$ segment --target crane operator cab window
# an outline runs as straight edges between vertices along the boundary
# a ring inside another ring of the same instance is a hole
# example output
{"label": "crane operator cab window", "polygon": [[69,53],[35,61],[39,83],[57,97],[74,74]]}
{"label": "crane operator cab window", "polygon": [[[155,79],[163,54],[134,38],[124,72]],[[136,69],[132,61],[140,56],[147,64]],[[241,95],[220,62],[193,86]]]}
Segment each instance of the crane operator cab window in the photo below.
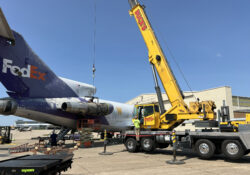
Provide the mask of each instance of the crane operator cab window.
{"label": "crane operator cab window", "polygon": [[142,124],[147,128],[151,126],[155,125],[155,112],[158,112],[159,114],[159,107],[156,105],[143,105],[139,106],[140,105],[136,106],[134,113],[134,116],[138,116],[138,120],[139,119],[141,124]]}
{"label": "crane operator cab window", "polygon": [[143,124],[144,111],[143,106],[137,106],[134,110],[134,116],[137,116],[140,121],[141,124]]}
{"label": "crane operator cab window", "polygon": [[159,106],[157,105],[154,106],[155,112],[159,112]]}
{"label": "crane operator cab window", "polygon": [[143,111],[143,113],[144,111],[143,116],[146,117],[153,114],[154,112],[153,106],[145,106]]}

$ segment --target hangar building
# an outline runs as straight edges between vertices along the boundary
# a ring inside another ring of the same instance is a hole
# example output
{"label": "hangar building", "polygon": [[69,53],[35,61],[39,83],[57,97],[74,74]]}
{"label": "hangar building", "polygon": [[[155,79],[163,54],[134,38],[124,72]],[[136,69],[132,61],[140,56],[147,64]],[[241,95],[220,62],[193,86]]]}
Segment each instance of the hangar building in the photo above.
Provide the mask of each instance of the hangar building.
{"label": "hangar building", "polygon": [[[214,101],[217,107],[216,111],[221,108],[222,105],[223,107],[223,101],[225,101],[225,103],[230,109],[230,117],[231,119],[236,118],[244,118],[246,114],[246,113],[250,113],[250,97],[246,97],[234,96],[233,97],[231,87],[227,86],[222,86],[224,87],[220,87],[199,91],[187,92],[183,92],[185,99],[186,104],[189,105],[189,102],[196,101],[197,97],[198,98],[202,101],[210,100]],[[128,101],[127,104],[132,104],[130,105],[138,104],[153,103],[157,103],[157,97],[155,93],[150,93],[148,94],[142,94]],[[167,96],[164,92],[162,95],[166,110],[170,108],[170,104]]]}

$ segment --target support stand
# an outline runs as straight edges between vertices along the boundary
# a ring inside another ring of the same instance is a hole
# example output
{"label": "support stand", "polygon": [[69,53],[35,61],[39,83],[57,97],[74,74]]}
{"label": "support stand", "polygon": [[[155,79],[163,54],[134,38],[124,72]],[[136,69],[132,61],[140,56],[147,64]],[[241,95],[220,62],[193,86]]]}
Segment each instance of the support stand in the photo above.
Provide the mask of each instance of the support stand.
{"label": "support stand", "polygon": [[166,163],[171,164],[180,165],[181,164],[185,164],[185,162],[181,160],[177,160],[176,157],[177,143],[176,134],[175,136],[175,131],[172,132],[173,147],[173,159],[168,161],[166,161]]}
{"label": "support stand", "polygon": [[110,152],[106,152],[107,143],[108,143],[107,137],[107,133],[105,129],[104,136],[104,151],[98,154],[101,155],[111,155],[114,153]]}

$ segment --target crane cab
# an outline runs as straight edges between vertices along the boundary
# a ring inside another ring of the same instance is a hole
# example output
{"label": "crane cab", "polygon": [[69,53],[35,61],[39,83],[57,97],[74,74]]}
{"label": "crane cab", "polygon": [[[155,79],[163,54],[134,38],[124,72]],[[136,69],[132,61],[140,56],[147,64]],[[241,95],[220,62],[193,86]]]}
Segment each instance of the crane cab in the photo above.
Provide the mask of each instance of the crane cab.
{"label": "crane cab", "polygon": [[158,129],[160,125],[160,117],[159,106],[155,104],[143,104],[141,105],[135,105],[134,114],[134,116],[137,116],[141,123],[141,128],[147,129]]}

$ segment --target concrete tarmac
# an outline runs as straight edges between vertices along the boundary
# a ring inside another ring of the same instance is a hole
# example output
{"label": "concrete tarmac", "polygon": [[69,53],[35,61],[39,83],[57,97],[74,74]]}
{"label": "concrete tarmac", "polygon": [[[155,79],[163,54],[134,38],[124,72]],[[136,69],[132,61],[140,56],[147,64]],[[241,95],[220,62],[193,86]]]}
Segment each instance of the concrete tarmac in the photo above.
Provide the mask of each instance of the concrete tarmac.
{"label": "concrete tarmac", "polygon": [[172,153],[171,149],[158,149],[151,154],[143,153],[128,153],[125,149],[124,145],[115,145],[107,147],[107,152],[112,152],[115,154],[104,156],[97,154],[103,151],[103,147],[99,147],[84,149],[80,149],[75,152],[74,161],[72,169],[63,174],[71,174],[106,175],[138,175],[140,174],[145,175],[160,174],[177,175],[222,175],[231,175],[235,174],[240,175],[246,175],[250,174],[250,156],[246,156],[242,159],[238,161],[228,161],[221,155],[216,156],[210,160],[202,160],[197,158],[196,154],[191,152],[187,152],[177,151],[177,159],[182,160],[186,163],[182,165],[170,165],[165,162],[172,159]]}
{"label": "concrete tarmac", "polygon": [[[75,151],[72,167],[73,168],[61,174],[66,175],[141,175],[163,174],[174,175],[231,175],[235,174],[240,175],[246,175],[250,174],[250,155],[245,156],[241,159],[237,161],[227,161],[223,155],[216,155],[212,160],[202,160],[197,157],[196,154],[191,151],[177,151],[177,159],[186,162],[182,165],[170,165],[165,162],[172,159],[172,153],[171,148],[163,149],[158,149],[151,154],[139,152],[137,153],[130,153],[126,151],[123,144],[117,145],[112,145],[107,147],[107,152],[112,152],[115,154],[104,156],[98,154],[103,151],[102,142],[98,142],[93,148],[81,148]],[[31,136],[35,136],[47,134],[52,131],[34,131],[21,132],[13,131],[15,140],[11,145],[0,145],[0,160],[2,160],[17,156],[20,156],[28,153],[8,155],[8,148],[26,143],[33,143],[37,140],[31,140]]]}

